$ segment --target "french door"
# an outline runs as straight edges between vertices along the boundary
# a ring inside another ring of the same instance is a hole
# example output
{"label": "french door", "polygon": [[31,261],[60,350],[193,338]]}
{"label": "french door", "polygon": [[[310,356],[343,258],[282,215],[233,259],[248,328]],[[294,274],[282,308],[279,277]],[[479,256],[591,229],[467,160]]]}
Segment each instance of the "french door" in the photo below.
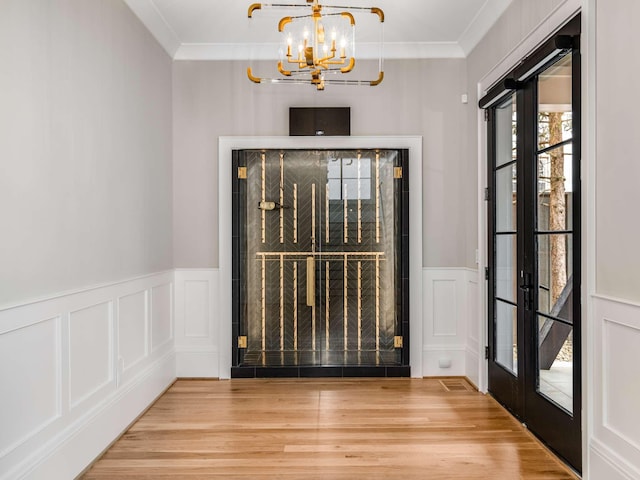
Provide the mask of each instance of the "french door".
{"label": "french door", "polygon": [[406,181],[406,152],[394,150],[246,150],[234,152],[235,172],[234,253],[238,286],[234,302],[237,306],[234,327],[236,338],[233,375],[348,375],[355,368],[367,375],[408,375],[407,322],[408,305],[403,280],[408,280],[408,262],[401,262],[406,251],[407,227],[403,221],[409,191],[402,188]]}
{"label": "french door", "polygon": [[578,19],[570,23],[557,35],[530,56],[480,102],[487,112],[489,143],[488,197],[489,201],[489,276],[489,391],[545,443],[577,470],[581,471],[580,254],[580,64]]}

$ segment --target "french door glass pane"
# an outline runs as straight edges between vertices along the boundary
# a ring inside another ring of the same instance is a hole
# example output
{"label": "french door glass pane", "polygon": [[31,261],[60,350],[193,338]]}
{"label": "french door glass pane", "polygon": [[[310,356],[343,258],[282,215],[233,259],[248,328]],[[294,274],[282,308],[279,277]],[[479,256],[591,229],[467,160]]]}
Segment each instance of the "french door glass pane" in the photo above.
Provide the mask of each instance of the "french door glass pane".
{"label": "french door glass pane", "polygon": [[496,171],[496,203],[496,232],[512,232],[516,230],[516,217],[517,207],[516,191],[517,169],[516,165],[512,164],[501,168]]}
{"label": "french door glass pane", "polygon": [[514,93],[508,100],[496,108],[496,167],[506,164],[516,159],[516,130],[517,124],[516,97]]}
{"label": "french door glass pane", "polygon": [[573,226],[572,222],[573,212],[572,156],[570,143],[538,155],[538,189],[537,208],[538,230],[543,231],[571,230]]}
{"label": "french door glass pane", "polygon": [[541,150],[558,144],[565,140],[572,138],[572,55],[567,55],[545,71],[538,79],[538,149]]}
{"label": "french door glass pane", "polygon": [[516,339],[517,325],[517,307],[496,299],[495,337],[495,344],[496,348],[495,357],[495,361],[512,373],[517,376],[517,343]]}
{"label": "french door glass pane", "polygon": [[516,303],[517,301],[517,288],[516,284],[517,278],[517,239],[516,234],[496,235],[496,297]]}
{"label": "french door glass pane", "polygon": [[538,383],[538,391],[546,397],[569,412],[573,413],[573,330],[571,326],[543,317],[539,315],[538,370],[539,374]]}
{"label": "french door glass pane", "polygon": [[573,283],[573,267],[572,263],[573,251],[572,234],[542,234],[537,236],[538,280],[538,311],[556,318],[571,321],[573,307],[572,303]]}

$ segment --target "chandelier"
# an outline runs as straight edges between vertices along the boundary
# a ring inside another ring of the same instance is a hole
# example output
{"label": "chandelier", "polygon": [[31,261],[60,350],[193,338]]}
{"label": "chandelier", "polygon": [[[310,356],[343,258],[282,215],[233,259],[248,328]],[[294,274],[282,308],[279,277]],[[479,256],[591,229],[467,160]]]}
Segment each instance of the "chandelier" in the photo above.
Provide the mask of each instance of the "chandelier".
{"label": "chandelier", "polygon": [[[318,0],[306,0],[307,4],[252,4],[248,10],[248,17],[253,18],[254,11],[270,8],[290,9],[291,15],[282,17],[278,24],[278,31],[281,35],[280,58],[277,64],[277,70],[281,76],[276,78],[267,78],[254,75],[251,67],[247,68],[248,79],[256,83],[309,83],[316,86],[317,90],[324,90],[326,84],[361,85],[375,86],[382,82],[384,75],[382,67],[382,25],[384,21],[384,12],[376,7],[356,7],[320,5]],[[356,15],[367,12],[377,16],[380,32],[377,79],[369,80],[354,78],[354,69],[356,64],[355,49],[355,35]]]}

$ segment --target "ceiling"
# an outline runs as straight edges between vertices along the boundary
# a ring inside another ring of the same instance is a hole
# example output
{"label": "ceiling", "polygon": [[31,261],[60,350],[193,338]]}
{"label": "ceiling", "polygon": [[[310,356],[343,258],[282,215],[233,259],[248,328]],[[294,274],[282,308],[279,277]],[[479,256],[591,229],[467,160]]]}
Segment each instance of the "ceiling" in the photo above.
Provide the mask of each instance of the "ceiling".
{"label": "ceiling", "polygon": [[[246,14],[252,0],[124,0],[173,59],[188,60],[270,59],[278,56],[278,41],[277,22],[280,15],[266,9],[255,12],[250,20]],[[384,58],[454,58],[465,57],[475,46],[513,0],[323,0],[320,4],[331,5],[347,5],[357,7],[380,7],[384,12]],[[367,34],[368,25],[357,24],[357,38],[379,38]],[[290,3],[305,4],[304,0],[281,0],[277,3]],[[359,48],[359,56],[366,56],[367,49]]]}

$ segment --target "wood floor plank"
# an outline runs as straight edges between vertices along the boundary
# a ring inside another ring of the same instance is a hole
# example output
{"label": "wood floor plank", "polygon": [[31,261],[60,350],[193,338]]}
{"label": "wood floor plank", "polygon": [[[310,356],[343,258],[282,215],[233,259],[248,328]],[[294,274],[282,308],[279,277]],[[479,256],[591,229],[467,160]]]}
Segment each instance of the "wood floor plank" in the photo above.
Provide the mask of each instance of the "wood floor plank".
{"label": "wood floor plank", "polygon": [[184,478],[193,480],[215,478],[288,479],[391,479],[395,478],[545,480],[577,478],[546,450],[491,398],[478,393],[462,380],[412,379],[241,379],[229,381],[179,380],[84,474],[84,479],[155,479]]}

